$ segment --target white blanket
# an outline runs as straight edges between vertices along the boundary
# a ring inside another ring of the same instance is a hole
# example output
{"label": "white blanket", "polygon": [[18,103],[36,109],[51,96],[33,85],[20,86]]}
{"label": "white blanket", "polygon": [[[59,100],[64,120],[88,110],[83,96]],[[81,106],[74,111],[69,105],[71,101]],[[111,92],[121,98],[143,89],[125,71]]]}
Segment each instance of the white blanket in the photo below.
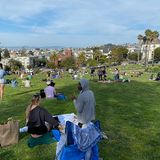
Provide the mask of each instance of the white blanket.
{"label": "white blanket", "polygon": [[[59,120],[62,125],[64,125],[64,128],[65,126],[67,121],[69,121],[76,124],[78,123],[77,118],[77,116],[73,113],[69,113],[71,114],[67,114],[57,115]],[[63,132],[62,130],[60,141],[57,143],[56,152],[56,154],[59,153],[59,152],[65,144],[66,142],[65,128]]]}

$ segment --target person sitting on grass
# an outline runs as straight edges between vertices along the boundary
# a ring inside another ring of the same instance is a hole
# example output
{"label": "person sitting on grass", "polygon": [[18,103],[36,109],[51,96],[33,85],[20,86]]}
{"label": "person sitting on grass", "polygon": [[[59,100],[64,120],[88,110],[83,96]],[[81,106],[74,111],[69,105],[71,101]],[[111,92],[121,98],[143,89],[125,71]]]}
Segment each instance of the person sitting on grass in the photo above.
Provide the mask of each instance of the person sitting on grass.
{"label": "person sitting on grass", "polygon": [[55,86],[55,83],[51,81],[47,81],[47,85],[48,85],[44,90],[46,97],[47,98],[55,98],[56,96],[56,90],[54,86]]}
{"label": "person sitting on grass", "polygon": [[160,71],[157,75],[156,79],[154,80],[159,81],[160,81]]}
{"label": "person sitting on grass", "polygon": [[18,86],[18,83],[15,77],[14,80],[13,78],[11,82],[12,88],[14,88]]}
{"label": "person sitting on grass", "polygon": [[40,106],[40,104],[41,98],[39,94],[37,93],[38,94],[34,94],[31,101],[31,104],[27,107],[26,112],[26,123],[28,127],[28,133],[30,133],[33,138],[35,138],[39,137],[43,135],[49,131],[54,128],[60,128],[61,126],[58,121],[53,118],[53,117],[47,110]]}
{"label": "person sitting on grass", "polygon": [[149,78],[149,80],[155,80],[154,75],[155,74],[151,74]]}
{"label": "person sitting on grass", "polygon": [[[60,125],[58,120],[51,115],[47,110],[40,106],[40,104],[41,98],[39,92],[38,94],[34,94],[32,98],[31,104],[27,107],[26,112],[26,127],[21,128],[20,131],[20,132],[24,132],[21,130],[24,130],[31,134],[31,136],[28,141],[28,146],[31,148],[41,144],[49,144],[54,142],[57,141],[56,136],[55,136],[53,131],[57,130],[55,131],[57,132],[61,131],[64,129],[62,125]],[[53,129],[55,130],[52,130]]]}
{"label": "person sitting on grass", "polygon": [[31,87],[31,83],[28,77],[27,77],[25,81],[24,82],[24,87],[28,88]]}
{"label": "person sitting on grass", "polygon": [[122,82],[130,82],[130,79],[128,77],[126,72],[124,72],[123,76],[122,73],[119,77],[119,81]]}

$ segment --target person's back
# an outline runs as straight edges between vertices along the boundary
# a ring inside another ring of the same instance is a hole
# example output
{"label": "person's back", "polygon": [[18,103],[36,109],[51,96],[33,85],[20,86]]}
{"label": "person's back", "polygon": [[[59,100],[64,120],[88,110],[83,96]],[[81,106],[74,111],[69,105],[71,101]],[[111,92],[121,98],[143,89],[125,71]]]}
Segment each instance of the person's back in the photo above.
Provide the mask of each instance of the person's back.
{"label": "person's back", "polygon": [[27,78],[24,82],[24,86],[28,88],[29,86],[30,88],[30,80],[28,79]]}
{"label": "person's back", "polygon": [[49,85],[50,86],[47,86],[44,90],[46,97],[47,98],[54,98],[55,87],[54,89],[54,87]]}
{"label": "person's back", "polygon": [[27,108],[26,111],[26,121],[28,128],[28,133],[31,133],[31,136],[34,137],[38,137],[48,132],[50,129],[55,127],[59,125],[58,121],[56,121],[53,117],[47,110],[42,107],[39,106],[40,102],[40,95],[38,94],[34,94],[36,95],[33,95],[31,103]]}
{"label": "person's back", "polygon": [[17,87],[18,83],[16,79],[13,79],[11,82],[11,84],[13,88]]}

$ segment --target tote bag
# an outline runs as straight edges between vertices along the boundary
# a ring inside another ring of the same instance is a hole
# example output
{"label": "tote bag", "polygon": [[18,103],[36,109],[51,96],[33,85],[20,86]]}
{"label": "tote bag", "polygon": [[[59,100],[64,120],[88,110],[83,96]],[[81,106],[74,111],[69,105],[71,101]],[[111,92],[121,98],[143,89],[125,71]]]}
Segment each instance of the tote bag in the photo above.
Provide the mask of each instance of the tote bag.
{"label": "tote bag", "polygon": [[0,146],[2,147],[7,146],[9,145],[18,143],[19,135],[19,121],[12,119],[14,118],[9,118],[7,123],[0,125]]}

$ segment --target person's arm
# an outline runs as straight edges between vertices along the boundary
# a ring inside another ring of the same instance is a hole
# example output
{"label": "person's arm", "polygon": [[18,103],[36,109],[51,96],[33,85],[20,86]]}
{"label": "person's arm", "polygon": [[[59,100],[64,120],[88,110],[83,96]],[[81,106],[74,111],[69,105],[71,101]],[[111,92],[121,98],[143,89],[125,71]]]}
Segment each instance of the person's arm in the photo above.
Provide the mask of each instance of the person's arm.
{"label": "person's arm", "polygon": [[56,95],[56,91],[55,87],[53,91],[54,95]]}
{"label": "person's arm", "polygon": [[44,120],[47,122],[51,125],[52,125],[53,129],[54,128],[58,127],[59,123],[58,121],[54,119],[54,118],[48,111],[44,109],[43,112],[44,116]]}

